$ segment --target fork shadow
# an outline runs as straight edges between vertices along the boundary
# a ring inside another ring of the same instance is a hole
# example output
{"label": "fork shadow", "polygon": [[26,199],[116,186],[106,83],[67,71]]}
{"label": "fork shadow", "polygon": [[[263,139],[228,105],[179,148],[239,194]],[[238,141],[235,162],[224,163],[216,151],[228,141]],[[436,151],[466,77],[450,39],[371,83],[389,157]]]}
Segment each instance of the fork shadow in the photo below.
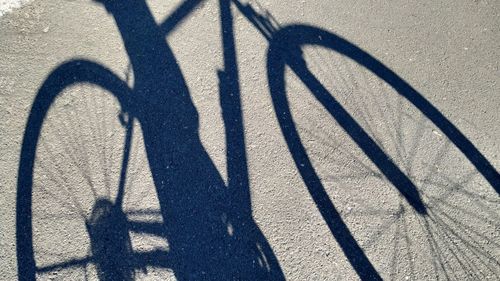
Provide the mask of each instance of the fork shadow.
{"label": "fork shadow", "polygon": [[448,137],[451,142],[459,149],[491,185],[496,192],[500,194],[500,177],[497,171],[469,140],[435,107],[405,81],[387,67],[363,50],[344,39],[334,34],[316,27],[304,25],[290,25],[278,29],[270,39],[270,45],[267,55],[267,76],[276,116],[290,152],[303,180],[322,216],[352,266],[362,280],[382,280],[379,274],[344,222],[340,214],[329,197],[321,180],[311,161],[294,122],[286,92],[285,67],[287,66],[309,90],[313,96],[329,114],[405,199],[425,221],[429,213],[416,186],[400,169],[340,103],[315,76],[309,69],[302,53],[302,48],[306,46],[316,46],[326,48],[349,58],[368,70],[391,86],[400,95],[414,106]]}

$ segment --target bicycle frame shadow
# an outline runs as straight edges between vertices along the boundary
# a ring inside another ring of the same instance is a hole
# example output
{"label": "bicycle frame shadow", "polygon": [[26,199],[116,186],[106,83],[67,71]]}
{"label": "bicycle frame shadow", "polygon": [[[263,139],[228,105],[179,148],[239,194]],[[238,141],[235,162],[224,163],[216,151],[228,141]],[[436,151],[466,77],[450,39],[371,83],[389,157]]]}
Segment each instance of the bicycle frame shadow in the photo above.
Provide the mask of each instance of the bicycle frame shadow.
{"label": "bicycle frame shadow", "polygon": [[[230,164],[236,171],[230,173],[230,185],[226,186],[210,158],[201,143],[198,130],[199,125],[198,114],[192,101],[181,71],[172,52],[164,39],[163,33],[156,23],[149,9],[144,1],[126,1],[119,3],[112,1],[103,1],[106,8],[113,16],[120,31],[134,71],[133,102],[132,114],[141,124],[146,153],[156,189],[164,224],[164,234],[169,243],[169,262],[178,280],[198,279],[221,280],[234,278],[281,279],[282,274],[270,247],[251,216],[251,204],[247,180],[241,185],[231,184],[238,176],[247,177],[246,162],[244,154],[244,143],[236,141],[242,139],[242,129],[234,125],[226,130],[241,134],[231,142],[234,147],[228,149],[228,154],[239,151],[232,157],[241,164],[237,167]],[[241,120],[237,110],[230,113],[226,111],[225,116],[232,120]]]}

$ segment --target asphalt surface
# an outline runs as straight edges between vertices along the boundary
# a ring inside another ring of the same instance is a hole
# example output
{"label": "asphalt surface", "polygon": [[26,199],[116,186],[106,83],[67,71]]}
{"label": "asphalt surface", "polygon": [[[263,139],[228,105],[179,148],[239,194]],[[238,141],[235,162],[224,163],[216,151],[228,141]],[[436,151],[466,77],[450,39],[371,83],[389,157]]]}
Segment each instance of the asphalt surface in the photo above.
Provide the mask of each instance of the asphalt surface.
{"label": "asphalt surface", "polygon": [[56,1],[33,1],[0,16],[0,281],[36,277],[42,280],[260,280],[500,280],[500,110],[500,3],[496,1],[268,1],[235,3],[212,1],[127,1],[117,5],[78,0]]}

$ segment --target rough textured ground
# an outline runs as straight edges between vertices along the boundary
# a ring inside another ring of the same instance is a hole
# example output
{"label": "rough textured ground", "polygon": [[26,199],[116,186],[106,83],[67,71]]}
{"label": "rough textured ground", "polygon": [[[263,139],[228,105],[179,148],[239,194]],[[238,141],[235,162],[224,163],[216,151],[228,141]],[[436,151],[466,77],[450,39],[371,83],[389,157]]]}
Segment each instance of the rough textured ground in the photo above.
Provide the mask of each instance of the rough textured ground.
{"label": "rough textured ground", "polygon": [[[348,244],[350,240],[332,230],[347,227],[367,259],[381,277],[388,280],[498,280],[500,276],[500,199],[492,185],[440,129],[378,76],[346,57],[324,47],[305,46],[302,54],[310,71],[416,187],[428,214],[422,216],[346,132],[310,91],[290,69],[286,69],[285,87],[294,124],[320,185],[303,178],[309,164],[293,160],[292,153],[299,154],[297,146],[288,147],[276,115],[268,83],[266,60],[269,43],[233,5],[234,32],[244,130],[251,205],[245,207],[269,244],[287,280],[357,280],[362,273],[352,264],[365,265],[363,259],[350,262],[341,241]],[[317,27],[342,37],[377,59],[409,84],[463,133],[497,171],[500,167],[500,6],[497,1],[453,1],[272,1],[250,2],[256,11],[267,10],[279,25],[304,24]],[[16,195],[21,146],[31,107],[38,90],[51,71],[65,61],[82,58],[105,65],[130,85],[134,85],[134,77],[117,25],[101,4],[90,1],[35,1],[0,17],[0,280],[14,280],[17,274],[16,231]],[[119,179],[125,131],[118,117],[120,109],[118,102],[103,90],[87,84],[66,89],[48,111],[40,135],[33,171],[32,207],[34,260],[40,268],[88,256],[91,251],[85,220],[90,221],[96,198],[115,199]],[[199,118],[199,139],[222,181],[228,183],[227,144],[217,71],[224,68],[219,1],[207,0],[198,7],[166,37],[180,68]],[[140,122],[135,122],[123,209],[129,220],[163,224],[160,206],[147,157]],[[96,265],[91,264],[38,272],[40,279],[96,279]],[[133,251],[169,250],[169,238],[140,232],[129,233]],[[178,1],[147,1],[157,23],[163,22],[179,5]],[[135,273],[135,278],[155,280],[175,277],[170,269],[147,265]],[[331,220],[325,207],[307,190],[313,186],[322,188],[327,195],[320,198],[332,203],[341,220]],[[220,217],[230,235],[235,231],[224,214]],[[345,127],[353,127],[353,122],[344,122]]]}

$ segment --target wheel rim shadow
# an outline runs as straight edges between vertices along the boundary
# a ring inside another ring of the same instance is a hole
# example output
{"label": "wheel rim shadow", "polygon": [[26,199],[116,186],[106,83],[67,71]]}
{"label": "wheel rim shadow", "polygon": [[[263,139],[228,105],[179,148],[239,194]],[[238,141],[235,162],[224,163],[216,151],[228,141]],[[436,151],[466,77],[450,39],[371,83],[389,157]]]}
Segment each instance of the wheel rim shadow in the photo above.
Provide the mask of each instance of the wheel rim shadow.
{"label": "wheel rim shadow", "polygon": [[117,98],[120,103],[123,110],[126,110],[130,104],[130,90],[126,83],[121,80],[109,70],[91,61],[77,59],[62,64],[54,71],[49,76],[41,87],[33,103],[24,133],[20,156],[18,175],[16,202],[16,242],[19,280],[35,280],[36,274],[36,266],[34,257],[33,242],[32,202],[33,170],[35,159],[36,150],[45,117],[52,104],[59,94],[65,89],[77,83],[91,83],[109,91]]}

